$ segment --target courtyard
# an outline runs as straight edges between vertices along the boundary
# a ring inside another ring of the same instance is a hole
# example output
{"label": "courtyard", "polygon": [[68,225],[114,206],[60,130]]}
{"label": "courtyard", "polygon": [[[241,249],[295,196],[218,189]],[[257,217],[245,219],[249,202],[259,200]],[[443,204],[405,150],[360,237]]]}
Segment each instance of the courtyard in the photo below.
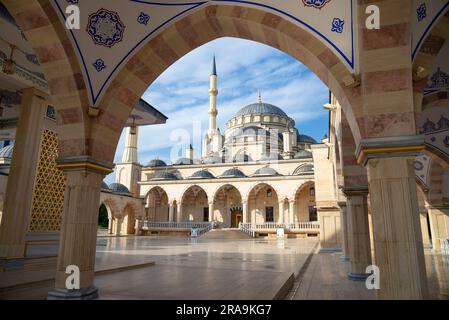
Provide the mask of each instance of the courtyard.
{"label": "courtyard", "polygon": [[[113,300],[166,300],[307,300],[326,299],[349,300],[359,299],[364,300],[376,299],[375,293],[366,289],[364,282],[348,281],[349,262],[341,261],[341,252],[329,253],[319,253],[319,240],[314,238],[302,239],[228,239],[173,237],[162,236],[140,237],[99,237],[97,243],[95,284],[99,290],[99,299]],[[46,299],[48,291],[54,286],[54,280],[46,279],[54,274],[54,269],[49,268],[40,270],[9,272],[9,288],[0,288],[0,299]],[[433,254],[426,249],[426,263],[431,299],[449,299],[449,259],[439,254]]]}

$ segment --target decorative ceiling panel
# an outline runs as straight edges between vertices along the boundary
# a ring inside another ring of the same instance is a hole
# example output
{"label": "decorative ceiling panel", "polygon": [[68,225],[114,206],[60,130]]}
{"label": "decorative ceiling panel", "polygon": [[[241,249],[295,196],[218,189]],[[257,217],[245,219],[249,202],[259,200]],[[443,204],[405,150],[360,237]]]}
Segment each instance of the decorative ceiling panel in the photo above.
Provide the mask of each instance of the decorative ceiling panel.
{"label": "decorative ceiling panel", "polygon": [[420,133],[425,135],[425,143],[429,145],[438,150],[444,154],[449,157],[449,109],[445,107],[435,107],[431,108],[428,108],[423,111],[421,117],[421,124]]}
{"label": "decorative ceiling panel", "polygon": [[448,11],[449,7],[449,0],[414,0],[414,7],[412,13],[413,16],[412,19],[413,37],[412,42],[412,58],[414,59],[428,34],[437,21]]}
{"label": "decorative ceiling panel", "polygon": [[444,45],[440,51],[433,69],[431,72],[428,84],[424,92],[425,95],[429,95],[437,93],[443,91],[449,91],[449,41],[446,41]]}
{"label": "decorative ceiling panel", "polygon": [[52,0],[61,20],[65,21],[67,5],[75,4],[80,8],[81,16],[81,28],[77,30],[68,30],[83,69],[84,76],[89,89],[91,102],[94,106],[101,98],[113,78],[131,56],[172,22],[202,7],[213,4],[234,5],[253,7],[278,15],[309,31],[313,34],[338,55],[350,70],[354,70],[354,39],[353,0],[285,0],[281,1],[269,0],[250,1],[230,0],[192,0],[188,1],[176,0],[160,0],[156,2],[141,0]]}

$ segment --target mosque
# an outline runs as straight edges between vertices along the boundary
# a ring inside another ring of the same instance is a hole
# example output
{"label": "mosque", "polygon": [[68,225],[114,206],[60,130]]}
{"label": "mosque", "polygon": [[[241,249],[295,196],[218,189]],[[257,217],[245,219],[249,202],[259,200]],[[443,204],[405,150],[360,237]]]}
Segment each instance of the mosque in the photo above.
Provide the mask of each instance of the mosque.
{"label": "mosque", "polygon": [[[269,233],[284,225],[293,233],[316,236],[317,219],[314,190],[314,161],[311,149],[317,143],[312,137],[299,133],[294,121],[279,107],[263,102],[260,94],[257,102],[241,108],[227,123],[223,135],[217,125],[218,108],[217,104],[218,80],[216,62],[214,56],[210,78],[209,127],[203,139],[201,155],[197,154],[191,145],[186,148],[185,156],[169,165],[158,159],[151,160],[146,166],[137,166],[137,130],[130,128],[127,132],[127,142],[122,162],[116,165],[116,185],[120,185],[123,190],[127,190],[145,200],[145,212],[140,216],[144,217],[146,232],[177,229],[174,224],[161,226],[160,222],[171,222],[184,223],[180,228],[187,228],[186,222],[213,222],[215,228],[240,228]],[[300,223],[316,222],[307,225],[307,229],[299,228]]]}

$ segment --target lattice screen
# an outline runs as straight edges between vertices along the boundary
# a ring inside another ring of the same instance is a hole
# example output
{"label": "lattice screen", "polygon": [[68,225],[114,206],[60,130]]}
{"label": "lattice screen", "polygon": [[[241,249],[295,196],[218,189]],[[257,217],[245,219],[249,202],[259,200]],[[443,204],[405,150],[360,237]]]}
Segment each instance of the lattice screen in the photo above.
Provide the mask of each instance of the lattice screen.
{"label": "lattice screen", "polygon": [[64,173],[56,167],[56,162],[58,146],[58,138],[56,133],[48,130],[44,130],[41,142],[39,159],[34,188],[32,204],[31,215],[29,230],[32,232],[42,232],[59,231],[61,226],[61,221],[63,212],[65,184],[66,184]]}

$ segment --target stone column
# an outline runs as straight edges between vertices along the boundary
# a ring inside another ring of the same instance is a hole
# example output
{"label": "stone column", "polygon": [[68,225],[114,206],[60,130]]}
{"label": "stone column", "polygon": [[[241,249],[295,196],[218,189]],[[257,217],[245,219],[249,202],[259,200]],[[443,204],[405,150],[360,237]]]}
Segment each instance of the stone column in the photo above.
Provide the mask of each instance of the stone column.
{"label": "stone column", "polygon": [[335,207],[321,207],[317,208],[318,214],[318,218],[320,225],[320,240],[321,252],[336,252],[341,251],[341,230],[340,213],[340,209]]}
{"label": "stone column", "polygon": [[347,214],[347,202],[345,201],[339,201],[338,204],[340,208],[340,217],[341,227],[342,249],[343,253],[341,257],[339,258],[343,261],[348,261],[350,260],[349,245],[348,241]]}
{"label": "stone column", "polygon": [[108,234],[113,234],[113,223],[112,219],[114,218],[110,217],[108,219]]}
{"label": "stone column", "polygon": [[[415,150],[413,147],[389,148],[383,144],[382,151],[367,150],[371,157],[367,158],[367,165],[374,237],[375,264],[380,268],[380,289],[378,293],[380,299],[423,299],[427,297],[427,282],[419,214],[415,176],[413,165],[416,153],[403,153],[406,149]],[[401,150],[393,154],[394,150]]]}
{"label": "stone column", "polygon": [[182,222],[182,205],[181,201],[179,202],[177,202],[177,208],[176,217],[176,221],[179,222],[177,223]]}
{"label": "stone column", "polygon": [[428,225],[428,215],[427,210],[425,211],[420,212],[420,220],[421,230],[423,242],[423,246],[426,248],[430,248],[432,247],[430,237]]}
{"label": "stone column", "polygon": [[28,229],[30,217],[33,191],[39,155],[40,145],[45,117],[48,104],[46,95],[38,90],[33,88],[23,89],[21,106],[16,135],[13,157],[8,178],[5,198],[2,217],[2,222],[0,226],[0,269],[8,270],[23,267],[23,260],[25,252],[25,237]]}
{"label": "stone column", "polygon": [[209,222],[213,222],[214,220],[214,202],[212,201],[213,202],[209,202],[209,216],[208,218]]}
{"label": "stone column", "polygon": [[[48,299],[94,299],[98,296],[97,289],[94,285],[94,278],[95,258],[97,234],[98,214],[98,205],[100,197],[101,183],[104,177],[105,173],[110,172],[110,168],[98,168],[98,163],[93,170],[89,161],[81,164],[60,164],[60,168],[66,171],[67,180],[64,203],[64,211],[60,239],[60,243],[57,267],[55,285],[55,289],[51,290],[48,295]],[[68,276],[65,269],[69,266],[78,266],[80,273],[80,290],[68,290],[66,287],[66,280]],[[118,230],[121,228],[120,223],[117,223]]]}
{"label": "stone column", "polygon": [[372,265],[371,251],[369,229],[367,195],[368,197],[368,187],[362,187],[358,188],[347,188],[343,189],[347,199],[347,208],[346,212],[347,216],[347,224],[348,244],[350,260],[350,271],[347,276],[352,280],[364,281],[369,275],[365,273],[368,266]]}
{"label": "stone column", "polygon": [[247,201],[243,201],[242,204],[243,223],[248,223],[248,203]]}
{"label": "stone column", "polygon": [[295,222],[295,218],[294,220],[295,215],[295,211],[294,213],[295,207],[295,200],[290,200],[289,203],[289,219],[288,223],[290,224],[294,224]]}
{"label": "stone column", "polygon": [[432,243],[433,250],[437,251],[441,251],[441,239],[449,239],[449,207],[443,206],[429,206],[428,209],[430,220]]}
{"label": "stone column", "polygon": [[174,202],[172,201],[170,202],[169,203],[169,213],[168,222],[174,222],[174,211],[175,207],[174,206]]}
{"label": "stone column", "polygon": [[119,216],[117,216],[116,219],[116,227],[115,234],[116,236],[120,236],[121,234],[122,225],[123,221],[123,217]]}
{"label": "stone column", "polygon": [[278,204],[279,204],[279,211],[278,222],[279,224],[283,224],[284,222],[284,200],[280,200]]}

